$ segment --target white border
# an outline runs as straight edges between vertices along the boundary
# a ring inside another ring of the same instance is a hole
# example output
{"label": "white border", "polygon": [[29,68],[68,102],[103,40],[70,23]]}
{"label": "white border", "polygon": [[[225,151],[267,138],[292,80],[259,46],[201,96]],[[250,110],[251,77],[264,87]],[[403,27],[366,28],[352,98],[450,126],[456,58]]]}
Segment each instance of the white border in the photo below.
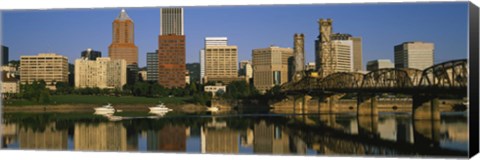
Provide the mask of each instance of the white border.
{"label": "white border", "polygon": [[[278,5],[287,4],[323,4],[368,3],[380,3],[417,2],[449,2],[453,0],[433,0],[435,1],[424,0],[261,0],[263,1],[247,0],[238,1],[230,0],[217,1],[215,0],[182,0],[178,1],[172,0],[159,0],[155,1],[145,0],[0,0],[0,10],[14,10],[37,9],[56,9],[79,8],[102,8],[125,7],[148,7],[171,6],[209,6],[232,5],[269,5],[274,4]],[[69,159],[73,160],[98,159],[114,159],[118,160],[127,159],[191,159],[220,159],[224,160],[227,159],[231,160],[242,159],[283,160],[293,160],[300,159],[304,160],[325,158],[330,159],[348,159],[352,158],[359,159],[369,159],[376,160],[380,158],[366,157],[361,157],[357,156],[353,157],[311,156],[276,156],[254,155],[220,155],[198,154],[192,154],[144,153],[127,153],[105,152],[82,152],[60,151],[29,151],[7,150],[0,150],[1,159],[31,159],[35,157],[35,159]],[[0,13],[0,33],[1,31],[1,15]],[[478,1],[473,3],[480,6]],[[401,159],[399,158],[387,158],[390,159]],[[464,0],[454,0],[455,1],[466,1]],[[382,160],[387,157],[381,157]],[[480,157],[478,154],[476,158]]]}

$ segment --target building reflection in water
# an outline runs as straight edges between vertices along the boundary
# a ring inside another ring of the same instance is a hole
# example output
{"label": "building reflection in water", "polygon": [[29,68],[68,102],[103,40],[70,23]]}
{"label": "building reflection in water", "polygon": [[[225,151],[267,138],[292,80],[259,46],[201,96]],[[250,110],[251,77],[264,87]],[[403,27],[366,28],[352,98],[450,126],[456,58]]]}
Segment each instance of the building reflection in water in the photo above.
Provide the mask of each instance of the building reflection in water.
{"label": "building reflection in water", "polygon": [[151,130],[147,131],[147,151],[152,151],[175,152],[185,152],[186,150],[186,142],[187,136],[186,131],[187,133],[188,128],[182,125],[180,125],[166,124],[162,129],[158,130]]}
{"label": "building reflection in water", "polygon": [[2,148],[7,148],[7,145],[10,145],[16,142],[18,130],[18,128],[17,124],[11,123],[7,124],[3,124],[1,125],[2,129],[1,131],[3,135],[1,136],[2,138]]}
{"label": "building reflection in water", "polygon": [[288,154],[290,153],[289,146],[289,137],[287,133],[282,130],[282,127],[273,125],[274,124],[268,124],[264,121],[263,120],[258,123],[254,125],[254,153],[267,154]]}
{"label": "building reflection in water", "polygon": [[240,135],[239,131],[228,128],[226,122],[217,122],[214,117],[213,121],[201,127],[201,153],[239,153],[239,135]]}
{"label": "building reflection in water", "polygon": [[108,122],[103,122],[98,124],[94,124],[76,123],[74,131],[74,150],[93,151],[127,151],[127,135],[126,130],[122,123]]}
{"label": "building reflection in water", "polygon": [[66,130],[57,130],[54,122],[45,125],[47,126],[42,130],[35,130],[31,128],[25,127],[20,128],[18,133],[19,149],[29,149],[52,150],[63,150],[67,149],[68,131]]}
{"label": "building reflection in water", "polygon": [[128,129],[127,130],[127,151],[138,151],[138,141],[139,135],[136,131]]}
{"label": "building reflection in water", "polygon": [[240,136],[241,136],[241,143],[242,147],[251,147],[253,146],[254,134],[253,130],[251,128],[247,128],[244,132],[242,132]]}

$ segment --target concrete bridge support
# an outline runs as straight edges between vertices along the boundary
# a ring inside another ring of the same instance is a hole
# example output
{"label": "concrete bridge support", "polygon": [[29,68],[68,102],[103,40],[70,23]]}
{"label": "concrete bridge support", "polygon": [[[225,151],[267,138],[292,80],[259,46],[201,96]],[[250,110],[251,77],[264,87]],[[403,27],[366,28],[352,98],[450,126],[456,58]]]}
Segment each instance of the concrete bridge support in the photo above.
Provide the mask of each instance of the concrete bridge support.
{"label": "concrete bridge support", "polygon": [[317,109],[318,107],[318,113],[336,113],[336,105],[341,97],[343,95],[325,95],[319,97],[318,100]]}
{"label": "concrete bridge support", "polygon": [[440,120],[439,101],[440,100],[436,97],[430,96],[426,96],[416,95],[412,97],[413,104],[412,108],[414,121],[415,120]]}
{"label": "concrete bridge support", "polygon": [[293,99],[293,109],[294,113],[302,113],[300,114],[308,113],[308,105],[307,105],[309,100],[313,98],[312,97],[308,95],[302,95],[300,96],[296,96],[292,97]]}
{"label": "concrete bridge support", "polygon": [[372,94],[364,95],[366,94],[359,94],[357,97],[357,116],[377,116],[378,114],[378,110],[377,108],[378,104],[376,95]]}

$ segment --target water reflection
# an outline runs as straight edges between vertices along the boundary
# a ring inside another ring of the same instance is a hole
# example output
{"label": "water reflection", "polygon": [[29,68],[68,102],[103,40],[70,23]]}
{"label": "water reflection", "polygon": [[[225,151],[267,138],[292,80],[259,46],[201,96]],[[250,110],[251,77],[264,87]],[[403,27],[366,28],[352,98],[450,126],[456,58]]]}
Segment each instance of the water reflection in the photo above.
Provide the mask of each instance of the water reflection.
{"label": "water reflection", "polygon": [[[468,143],[467,119],[465,114],[455,115],[443,115],[441,121],[414,121],[409,114],[381,114],[377,116],[357,116],[353,114],[268,115],[240,116],[236,115],[228,116],[184,116],[166,117],[159,119],[137,118],[112,122],[107,119],[83,118],[77,119],[40,115],[31,115],[43,123],[33,123],[29,120],[17,119],[5,119],[2,125],[3,129],[2,144],[3,148],[52,150],[102,151],[175,152],[218,153],[235,154],[242,153],[265,154],[283,154],[354,155],[439,155],[466,156]],[[49,117],[43,120],[39,117]]]}

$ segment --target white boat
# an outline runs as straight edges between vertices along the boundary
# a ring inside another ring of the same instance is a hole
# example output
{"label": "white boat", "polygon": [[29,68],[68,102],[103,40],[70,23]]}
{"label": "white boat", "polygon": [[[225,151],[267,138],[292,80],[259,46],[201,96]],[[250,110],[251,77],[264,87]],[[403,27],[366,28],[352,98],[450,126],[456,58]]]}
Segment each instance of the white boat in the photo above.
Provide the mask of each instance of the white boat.
{"label": "white boat", "polygon": [[212,112],[216,112],[220,109],[217,107],[207,107],[207,110]]}
{"label": "white boat", "polygon": [[95,112],[95,114],[111,114],[115,113],[115,110],[111,104],[110,103],[101,107],[94,108]]}
{"label": "white boat", "polygon": [[168,108],[162,103],[154,107],[149,107],[151,113],[152,112],[166,112],[171,111],[173,110]]}

